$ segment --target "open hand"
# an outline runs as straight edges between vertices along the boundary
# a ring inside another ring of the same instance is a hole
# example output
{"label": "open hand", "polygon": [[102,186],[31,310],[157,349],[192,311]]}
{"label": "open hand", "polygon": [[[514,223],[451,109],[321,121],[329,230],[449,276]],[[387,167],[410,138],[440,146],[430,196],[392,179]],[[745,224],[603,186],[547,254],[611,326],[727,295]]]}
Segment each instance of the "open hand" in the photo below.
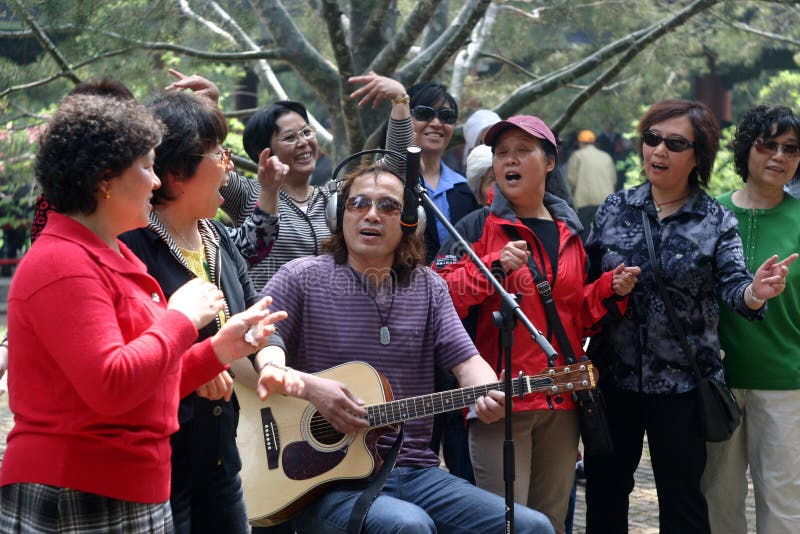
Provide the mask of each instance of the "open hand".
{"label": "open hand", "polygon": [[214,336],[211,341],[215,353],[222,364],[227,366],[233,360],[241,358],[257,351],[264,347],[268,339],[276,330],[274,323],[287,318],[286,311],[270,312],[269,307],[273,299],[267,296],[246,310],[231,317],[225,324]]}
{"label": "open hand", "polygon": [[798,253],[793,253],[782,261],[778,261],[778,256],[774,255],[766,260],[762,264],[755,272],[752,284],[752,288],[753,296],[761,300],[766,300],[774,297],[782,293],[786,286],[786,277],[789,271],[789,267],[798,257]]}
{"label": "open hand", "polygon": [[198,278],[194,278],[176,290],[168,301],[167,308],[179,311],[188,317],[198,330],[212,321],[223,308],[224,304],[223,294],[215,285]]}
{"label": "open hand", "polygon": [[202,95],[210,99],[216,104],[219,99],[219,91],[217,86],[209,80],[201,76],[197,75],[187,76],[180,72],[174,69],[169,69],[168,72],[179,80],[172,83],[165,87],[166,90],[191,90],[197,94]]}
{"label": "open hand", "polygon": [[350,98],[361,98],[357,105],[363,106],[372,101],[372,108],[375,109],[384,100],[388,100],[399,99],[406,95],[405,87],[399,82],[391,78],[379,75],[370,70],[369,74],[360,76],[352,76],[347,80],[352,84],[364,84],[350,94]]}

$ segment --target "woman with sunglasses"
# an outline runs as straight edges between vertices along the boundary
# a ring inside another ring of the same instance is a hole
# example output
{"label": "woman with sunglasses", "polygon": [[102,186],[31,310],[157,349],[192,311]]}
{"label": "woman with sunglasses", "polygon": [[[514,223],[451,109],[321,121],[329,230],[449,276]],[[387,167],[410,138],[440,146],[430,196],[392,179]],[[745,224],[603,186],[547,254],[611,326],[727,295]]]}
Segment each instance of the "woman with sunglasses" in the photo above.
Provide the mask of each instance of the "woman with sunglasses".
{"label": "woman with sunglasses", "polygon": [[[220,110],[211,100],[193,93],[169,92],[149,103],[149,110],[166,125],[166,134],[156,150],[154,167],[161,178],[161,187],[153,193],[153,208],[148,227],[124,234],[122,239],[147,267],[149,274],[156,279],[167,297],[177,288],[191,279],[207,280],[221,290],[224,304],[214,321],[199,331],[199,340],[212,336],[229,321],[230,317],[259,299],[248,278],[247,265],[223,225],[213,219],[223,201],[220,191],[232,169],[229,151],[221,146],[228,132],[226,121]],[[244,503],[240,476],[241,462],[235,441],[238,418],[238,404],[232,392],[232,376],[224,370],[216,378],[181,400],[178,412],[180,428],[172,437],[172,484],[170,500],[176,533],[248,533],[250,529]],[[270,366],[265,372],[277,392],[296,391],[301,385],[297,374]],[[280,340],[276,333],[276,346],[261,350],[262,357],[281,363],[284,357]],[[282,163],[272,160],[265,163],[280,168]]]}
{"label": "woman with sunglasses", "polygon": [[[442,157],[451,139],[458,116],[458,107],[454,97],[446,90],[446,86],[437,83],[423,82],[411,87],[408,91],[414,135],[413,143],[421,147],[421,172],[427,191],[437,208],[454,224],[469,213],[479,208],[477,200],[470,189],[464,176],[451,169],[442,161]],[[449,236],[444,226],[432,213],[426,213],[428,222],[425,232],[426,254],[426,262],[432,262],[441,245]]]}
{"label": "woman with sunglasses", "polygon": [[614,452],[585,458],[588,534],[628,532],[628,503],[643,445],[643,435],[647,433],[659,501],[660,533],[709,533],[708,510],[699,484],[706,461],[706,451],[698,417],[695,380],[656,284],[645,237],[644,216],[652,231],[655,255],[664,285],[700,368],[705,375],[724,380],[717,333],[720,301],[738,314],[750,320],[764,318],[766,300],[782,293],[788,268],[796,255],[779,262],[776,255],[767,258],[752,274],[748,271],[734,215],[705,193],[719,145],[719,128],[711,111],[703,103],[676,99],[655,103],[638,123],[639,149],[646,183],[611,195],[598,209],[586,246],[592,279],[620,263],[641,266],[642,272],[630,296],[628,309],[620,321],[605,325],[602,333],[592,338],[588,353],[601,370],[600,389],[605,397]]}
{"label": "woman with sunglasses", "polygon": [[[721,309],[719,328],[720,343],[725,353],[724,365],[726,378],[743,412],[742,423],[727,442],[707,444],[708,459],[702,482],[713,533],[745,534],[749,531],[745,514],[747,488],[746,471],[749,465],[756,499],[756,532],[792,534],[800,524],[800,364],[800,329],[796,313],[800,306],[800,279],[795,269],[786,278],[786,290],[771,301],[764,321],[755,328],[727,309]],[[746,112],[740,121],[733,142],[735,169],[745,182],[743,188],[719,197],[720,203],[733,211],[738,221],[748,266],[752,269],[774,253],[790,256],[800,247],[800,201],[784,193],[783,187],[797,175],[800,162],[800,118],[787,107],[761,105]]]}

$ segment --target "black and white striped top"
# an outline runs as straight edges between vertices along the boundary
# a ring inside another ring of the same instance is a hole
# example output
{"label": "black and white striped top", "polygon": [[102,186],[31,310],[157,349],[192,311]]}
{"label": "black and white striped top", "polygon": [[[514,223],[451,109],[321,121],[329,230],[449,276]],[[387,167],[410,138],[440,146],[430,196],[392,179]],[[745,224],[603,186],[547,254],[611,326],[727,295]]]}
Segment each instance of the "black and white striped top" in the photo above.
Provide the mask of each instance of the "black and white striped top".
{"label": "black and white striped top", "polygon": [[[299,209],[285,192],[281,188],[278,201],[279,221],[279,232],[269,256],[250,269],[250,278],[254,288],[258,293],[279,268],[287,262],[300,257],[320,255],[320,242],[331,235],[325,217],[325,210],[330,194],[327,186],[320,187],[312,186],[306,213]],[[221,207],[233,220],[238,226],[254,210],[260,191],[260,184],[255,180],[246,178],[235,173],[231,173],[229,182],[221,191],[225,201]],[[390,118],[386,142],[387,149],[404,153],[413,140],[413,126],[410,118],[398,121]],[[405,161],[388,155],[385,163],[402,178],[405,171]]]}

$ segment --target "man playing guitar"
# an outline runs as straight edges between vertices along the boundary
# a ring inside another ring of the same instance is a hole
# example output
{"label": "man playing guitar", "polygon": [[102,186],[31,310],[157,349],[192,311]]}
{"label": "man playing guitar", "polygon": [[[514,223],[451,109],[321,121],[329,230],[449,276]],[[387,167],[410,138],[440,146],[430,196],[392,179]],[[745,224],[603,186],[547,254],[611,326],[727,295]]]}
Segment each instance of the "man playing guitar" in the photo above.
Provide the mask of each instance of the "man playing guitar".
{"label": "man playing guitar", "polygon": [[[358,433],[370,426],[365,402],[342,381],[313,374],[356,359],[370,364],[388,379],[398,399],[434,393],[434,366],[452,371],[462,388],[497,382],[497,375],[481,356],[460,324],[444,281],[424,265],[424,245],[415,230],[416,200],[405,194],[404,181],[378,163],[358,169],[339,186],[335,231],[324,246],[327,254],[295,260],[281,267],[262,292],[272,296],[274,308],[289,312],[280,330],[287,346],[287,364],[303,372],[303,397],[326,421],[311,419],[308,429],[322,423],[331,425],[339,435]],[[470,532],[499,533],[505,530],[503,498],[482,490],[440,469],[438,456],[427,447],[431,437],[432,417],[408,419],[394,468],[367,513],[364,525],[367,532]],[[355,503],[366,483],[347,481],[325,487],[314,501],[296,514],[294,526],[297,532],[345,532]],[[480,420],[491,423],[503,417],[505,396],[501,391],[487,390],[475,399],[475,412]],[[545,515],[520,505],[515,505],[515,525],[517,533],[550,533],[554,531]],[[257,388],[260,397],[266,398],[265,376],[282,370],[283,362],[257,361],[262,378]],[[378,438],[377,449],[384,457],[393,444],[397,433],[392,429]],[[278,436],[285,464],[291,444],[283,437]],[[310,475],[299,471],[291,476],[299,479]],[[279,493],[287,489],[277,486],[267,491]],[[270,416],[279,417],[277,408]]]}

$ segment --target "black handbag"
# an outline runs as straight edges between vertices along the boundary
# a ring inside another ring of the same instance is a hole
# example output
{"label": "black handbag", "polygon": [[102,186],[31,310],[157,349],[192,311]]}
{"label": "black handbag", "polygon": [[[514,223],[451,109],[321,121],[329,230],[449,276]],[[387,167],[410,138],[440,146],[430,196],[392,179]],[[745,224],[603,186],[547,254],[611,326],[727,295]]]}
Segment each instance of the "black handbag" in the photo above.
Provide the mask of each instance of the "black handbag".
{"label": "black handbag", "polygon": [[694,354],[689,345],[681,323],[672,305],[671,299],[665,289],[656,257],[648,215],[642,210],[642,216],[643,224],[651,265],[658,290],[682,347],[688,358],[696,382],[698,408],[702,432],[706,441],[713,442],[727,441],[741,422],[741,412],[733,394],[725,384],[713,378],[702,376]]}
{"label": "black handbag", "polygon": [[[572,394],[577,408],[581,438],[583,442],[585,456],[608,454],[613,451],[613,444],[606,414],[605,402],[599,389],[576,392]],[[565,361],[568,365],[574,365],[578,362],[562,324],[552,297],[552,288],[534,260],[533,255],[529,255],[527,264],[536,285],[537,290],[542,300],[548,323],[552,329],[562,350]],[[515,228],[507,226],[503,228],[512,240],[517,241],[522,239]],[[556,361],[551,361],[549,366],[554,366]],[[589,360],[584,356],[581,361]]]}

